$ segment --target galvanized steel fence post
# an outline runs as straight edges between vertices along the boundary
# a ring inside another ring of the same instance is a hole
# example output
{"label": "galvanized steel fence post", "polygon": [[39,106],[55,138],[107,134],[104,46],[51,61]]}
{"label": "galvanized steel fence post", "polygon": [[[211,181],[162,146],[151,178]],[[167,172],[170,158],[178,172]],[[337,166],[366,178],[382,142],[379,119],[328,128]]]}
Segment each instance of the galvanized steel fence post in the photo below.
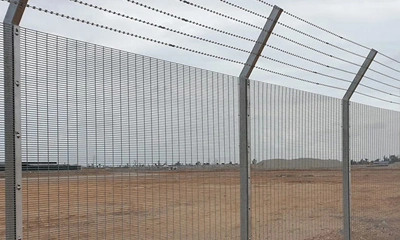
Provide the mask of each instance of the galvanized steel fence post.
{"label": "galvanized steel fence post", "polygon": [[250,138],[249,134],[250,130],[250,123],[249,119],[250,115],[249,87],[250,83],[249,78],[277,22],[283,10],[275,5],[258,39],[253,48],[253,49],[246,62],[239,77],[239,147],[240,169],[240,213],[241,235],[241,240],[246,240],[251,239],[251,199],[250,195],[251,191],[250,184]]}
{"label": "galvanized steel fence post", "polygon": [[13,239],[22,240],[22,191],[21,193],[22,181],[21,144],[21,90],[20,67],[21,58],[20,57],[20,34],[19,25],[28,0],[21,0],[17,1],[11,1],[4,20],[4,93],[5,131],[5,182],[6,204],[6,239]]}
{"label": "galvanized steel fence post", "polygon": [[377,50],[371,49],[367,57],[358,72],[342,99],[342,126],[343,166],[343,203],[344,225],[344,240],[351,240],[351,178],[350,155],[350,120],[349,113],[350,115],[349,106],[350,100],[357,87],[361,81],[377,53]]}

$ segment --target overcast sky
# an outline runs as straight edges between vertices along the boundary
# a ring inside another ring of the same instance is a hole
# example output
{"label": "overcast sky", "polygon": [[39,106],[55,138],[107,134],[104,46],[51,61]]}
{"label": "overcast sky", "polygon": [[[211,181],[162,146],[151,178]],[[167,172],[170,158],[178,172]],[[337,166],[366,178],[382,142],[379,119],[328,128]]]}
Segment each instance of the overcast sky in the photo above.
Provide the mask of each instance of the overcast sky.
{"label": "overcast sky", "polygon": [[[171,85],[164,93],[144,92],[139,96],[144,105],[135,105],[136,110],[126,114],[122,109],[130,101],[127,94],[121,94],[124,99],[119,99],[118,91],[128,91],[117,84],[114,92],[107,92],[107,98],[102,98],[103,90],[94,88],[98,95],[86,101],[84,82],[78,82],[78,77],[59,75],[53,85],[58,84],[60,107],[54,112],[54,91],[41,92],[48,82],[38,81],[37,70],[48,77],[57,69],[62,72],[66,62],[71,66],[85,61],[79,52],[84,44],[78,48],[69,47],[68,61],[49,63],[50,75],[43,60],[28,58],[32,72],[25,76],[32,99],[25,99],[30,116],[27,121],[26,140],[30,153],[42,160],[46,160],[47,154],[53,150],[51,144],[60,144],[55,139],[61,134],[61,146],[66,141],[65,153],[76,155],[83,160],[102,158],[104,162],[110,161],[105,155],[106,149],[113,149],[112,154],[121,155],[121,163],[128,152],[119,142],[132,137],[117,133],[122,130],[130,115],[136,121],[142,121],[139,130],[132,131],[133,145],[143,149],[136,154],[146,155],[158,151],[158,158],[170,158],[167,162],[175,162],[176,156],[168,156],[170,150],[182,157],[202,145],[201,152],[211,154],[201,157],[205,161],[213,161],[218,157],[212,155],[223,153],[218,158],[227,162],[231,159],[238,160],[229,154],[236,149],[238,136],[230,136],[226,132],[237,132],[235,106],[237,95],[234,91],[225,91],[221,81],[213,72],[211,78],[203,79],[209,91],[201,92],[189,77],[168,77],[169,71],[159,71]],[[341,129],[340,100],[305,94],[299,91],[285,95],[290,90],[264,84],[253,86],[252,117],[253,144],[252,153],[257,159],[310,157],[329,159],[341,159],[340,135]],[[361,65],[371,48],[400,60],[398,45],[400,35],[396,30],[400,1],[364,1],[350,4],[345,1],[326,2],[314,1],[279,1],[279,6],[285,10],[360,44],[365,45],[367,49],[338,38],[284,14],[279,21],[324,41],[320,42],[279,25],[273,31],[287,38],[349,62]],[[27,8],[21,23],[23,27],[119,49],[148,56],[236,76],[242,71],[242,65],[200,55],[87,25]],[[201,41],[120,17],[66,0],[49,1],[31,0],[30,4],[146,37],[242,62],[246,61],[248,54]],[[389,154],[398,154],[399,113],[366,108],[356,105],[352,110],[352,133],[354,137],[352,158],[357,159],[365,157],[373,159]],[[253,43],[205,29],[155,12],[123,0],[103,1],[85,1],[153,23],[249,51],[253,48]],[[341,72],[291,56],[268,47],[264,49],[263,55],[306,69],[348,81],[352,81],[359,67],[327,56],[297,45],[273,35],[267,44],[314,61],[350,72]],[[258,39],[259,30],[187,5],[177,0],[141,0],[140,2],[187,19],[251,39]],[[368,71],[366,76],[396,87],[389,87],[364,78],[362,84],[393,94],[391,95],[360,86],[358,90],[376,97],[399,103],[400,85],[396,78],[400,79],[399,68],[400,64],[378,55],[376,60],[396,70],[373,63],[370,68],[381,73]],[[251,78],[255,80],[340,98],[344,95],[344,91],[311,84],[255,69]],[[261,57],[257,66],[295,77],[346,89],[350,83],[311,73],[265,59]],[[265,24],[265,19],[234,8],[217,0],[192,0],[197,4],[261,27]],[[107,80],[107,84],[127,83],[129,78],[125,76],[108,76],[122,70],[115,61],[110,65],[106,65],[103,73],[92,66],[77,71],[95,72]],[[30,37],[21,41],[31,46],[21,48],[30,51],[29,56],[39,55],[42,59],[46,51],[28,40],[37,38],[42,43],[56,38],[41,34],[39,39],[32,30],[28,32]],[[230,0],[234,3],[264,15],[270,15],[271,8],[255,0]],[[400,106],[356,95],[353,100],[366,104],[399,111]],[[138,84],[150,84],[162,82],[163,78],[153,76],[158,70],[145,73],[151,75],[135,79]],[[182,82],[187,82],[189,86],[194,86],[195,92],[180,92],[185,90],[174,85]],[[104,56],[99,52],[88,58],[92,62],[100,62]],[[167,104],[162,100],[152,98],[164,94],[171,100]],[[45,120],[48,115],[62,119],[55,127],[56,121]],[[85,122],[93,118],[105,125],[93,128],[94,121]],[[98,83],[94,75],[85,80],[90,84]],[[3,17],[8,4],[0,2]],[[87,102],[90,106],[86,113],[80,105]],[[144,118],[158,121],[149,127]],[[193,99],[197,112],[191,112],[191,103]],[[44,100],[51,104],[46,108],[41,107]],[[98,116],[92,112],[93,108],[104,115]],[[186,146],[184,150],[176,151],[178,145]],[[192,156],[191,162],[195,162],[201,156]],[[330,46],[324,42],[336,45],[346,51]],[[159,138],[161,129],[165,132],[164,138]],[[54,44],[48,48],[55,55]],[[233,88],[233,80],[225,85]],[[192,133],[201,126],[201,133]],[[99,152],[102,148],[96,145],[103,146],[103,157]],[[107,55],[106,60],[110,62],[113,58]],[[164,155],[158,149],[166,148]],[[85,140],[86,147],[79,147]],[[107,106],[107,112],[100,106]],[[121,112],[120,116],[113,111]]]}
{"label": "overcast sky", "polygon": [[[400,34],[396,29],[399,19],[400,1],[321,1],[310,0],[304,1],[270,0],[269,3],[276,4],[283,9],[300,17],[369,48],[373,48],[396,59],[400,59],[400,52],[398,45]],[[240,65],[184,51],[102,29],[54,16],[35,10],[27,9],[20,26],[80,40],[87,41],[115,48],[216,71],[237,76],[243,67]],[[43,0],[29,0],[30,4],[134,33],[143,36],[243,62],[247,59],[248,54],[173,33],[114,15],[66,0],[47,1]],[[84,2],[92,3],[134,17],[246,50],[252,50],[253,43],[225,35],[190,24],[181,21],[142,7],[124,0],[85,0]],[[260,30],[256,29],[185,4],[178,0],[139,0],[137,1],[165,11],[206,25],[253,39],[258,37]],[[268,43],[274,46],[328,65],[357,73],[358,67],[330,58],[274,36],[273,35]],[[279,21],[292,27],[363,56],[368,55],[368,50],[347,42],[310,26],[283,13]],[[344,92],[297,81],[258,70],[255,70],[251,78],[258,80],[341,98]],[[322,51],[358,64],[362,63],[364,59],[319,42],[279,25],[274,32]],[[303,71],[264,59],[260,59],[258,66],[312,81],[347,88],[349,84]],[[242,11],[217,0],[192,0],[192,2],[261,27],[265,24],[265,19]],[[267,47],[263,54],[288,63],[351,81],[354,75],[336,71],[296,58]],[[231,2],[263,15],[269,15],[272,9],[256,0],[228,0]],[[355,95],[354,100],[374,105],[399,110],[399,106]],[[399,103],[399,98],[361,87],[359,91]],[[400,94],[400,90],[375,83],[365,78],[363,82],[368,85],[395,94]],[[366,76],[400,87],[399,82],[369,71]],[[395,78],[400,78],[400,73],[373,63],[372,68]],[[377,55],[377,60],[398,70],[400,64]],[[0,3],[1,14],[5,13],[8,3]]]}

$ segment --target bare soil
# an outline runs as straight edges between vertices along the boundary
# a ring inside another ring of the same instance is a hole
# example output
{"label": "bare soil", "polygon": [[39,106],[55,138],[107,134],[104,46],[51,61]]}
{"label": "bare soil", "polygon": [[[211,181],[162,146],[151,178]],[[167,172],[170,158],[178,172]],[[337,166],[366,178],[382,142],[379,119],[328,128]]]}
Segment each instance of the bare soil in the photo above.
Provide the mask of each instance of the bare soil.
{"label": "bare soil", "polygon": [[[74,172],[24,173],[23,194],[24,239],[190,239],[239,239],[240,234],[239,209],[240,195],[239,172],[233,169],[213,171],[160,171],[154,172],[103,170],[98,169]],[[303,170],[289,171],[253,170],[252,175],[252,229],[253,239],[342,239],[342,175],[340,170]],[[400,170],[385,168],[355,168],[352,172],[352,205],[353,217],[352,221],[353,239],[375,240],[380,239],[400,239]],[[4,179],[0,179],[0,210],[0,239],[5,239],[4,192]]]}

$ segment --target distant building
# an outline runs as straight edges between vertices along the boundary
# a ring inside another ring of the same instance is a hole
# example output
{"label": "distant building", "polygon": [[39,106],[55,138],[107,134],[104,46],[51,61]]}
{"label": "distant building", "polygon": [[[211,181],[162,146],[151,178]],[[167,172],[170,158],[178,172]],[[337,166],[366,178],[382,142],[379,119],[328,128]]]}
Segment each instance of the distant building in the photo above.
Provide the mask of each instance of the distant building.
{"label": "distant building", "polygon": [[[22,171],[56,171],[75,170],[80,170],[83,168],[79,165],[61,164],[59,164],[56,162],[22,162]],[[5,171],[5,163],[3,162],[4,163],[0,163],[0,171]]]}
{"label": "distant building", "polygon": [[389,166],[389,163],[391,162],[387,161],[377,161],[372,163],[374,164],[372,165],[377,166]]}

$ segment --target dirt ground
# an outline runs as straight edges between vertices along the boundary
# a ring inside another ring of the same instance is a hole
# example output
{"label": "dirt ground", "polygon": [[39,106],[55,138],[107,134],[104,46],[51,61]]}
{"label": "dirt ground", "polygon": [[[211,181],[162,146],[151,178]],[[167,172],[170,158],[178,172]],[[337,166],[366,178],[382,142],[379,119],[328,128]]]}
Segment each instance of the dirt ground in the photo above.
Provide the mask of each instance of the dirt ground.
{"label": "dirt ground", "polygon": [[[239,239],[240,232],[239,215],[240,188],[238,171],[231,169],[226,171],[163,171],[155,172],[88,170],[76,172],[50,173],[31,173],[25,176],[23,184],[24,207],[24,239],[200,239]],[[325,239],[342,239],[342,171],[272,171],[258,170],[252,172],[252,229],[253,239],[300,239],[304,240]],[[369,168],[352,170],[352,183],[353,239],[361,240],[392,239],[400,239],[400,170],[379,168]],[[5,239],[4,204],[0,205],[0,239]],[[0,202],[4,203],[4,180],[0,178]]]}

